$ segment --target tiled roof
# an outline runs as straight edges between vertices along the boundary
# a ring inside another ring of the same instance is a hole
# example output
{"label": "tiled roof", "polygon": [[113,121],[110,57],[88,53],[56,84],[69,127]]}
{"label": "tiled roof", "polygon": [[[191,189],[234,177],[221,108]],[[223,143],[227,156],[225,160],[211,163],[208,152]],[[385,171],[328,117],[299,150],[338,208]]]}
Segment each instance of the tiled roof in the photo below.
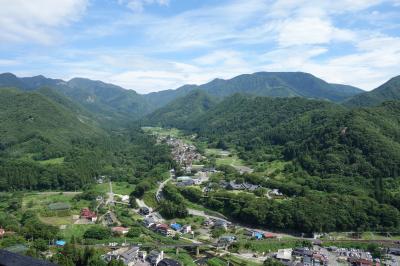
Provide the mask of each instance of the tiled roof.
{"label": "tiled roof", "polygon": [[0,266],[57,266],[57,265],[46,261],[35,259],[31,257],[21,255],[4,250],[0,250]]}

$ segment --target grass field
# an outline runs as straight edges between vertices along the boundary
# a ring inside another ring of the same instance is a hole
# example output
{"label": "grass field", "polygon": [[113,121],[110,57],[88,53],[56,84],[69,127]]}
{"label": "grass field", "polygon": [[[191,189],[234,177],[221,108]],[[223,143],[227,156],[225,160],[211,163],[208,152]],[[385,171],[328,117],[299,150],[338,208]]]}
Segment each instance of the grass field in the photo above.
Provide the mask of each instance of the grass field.
{"label": "grass field", "polygon": [[263,264],[259,263],[258,263],[243,259],[233,255],[227,255],[222,258],[231,263],[231,264],[233,263],[234,265],[238,265],[255,266],[259,266]]}
{"label": "grass field", "polygon": [[179,138],[179,139],[188,144],[194,144],[190,136],[183,134],[183,132],[178,129],[174,128],[170,128],[152,127],[142,127],[142,130],[149,134],[155,135],[158,136],[170,136],[175,138]]}
{"label": "grass field", "polygon": [[[400,240],[400,235],[372,232],[363,232],[360,236],[359,240],[360,239],[365,240]],[[335,240],[358,240],[348,233],[338,232],[333,232],[324,237],[324,239],[329,241],[330,239]]]}
{"label": "grass field", "polygon": [[206,156],[215,156],[216,158],[216,164],[219,165],[224,165],[241,166],[245,166],[245,165],[244,161],[239,158],[235,152],[229,151],[230,152],[229,156],[225,156],[220,154],[225,151],[221,150],[223,149],[210,148],[206,148],[205,151]]}
{"label": "grass field", "polygon": [[193,258],[184,250],[179,250],[179,254],[177,256],[174,251],[168,252],[167,253],[166,251],[167,257],[178,260],[184,264],[182,265],[189,266],[196,266],[196,263],[193,262]]}
{"label": "grass field", "polygon": [[158,204],[155,197],[156,191],[157,190],[156,188],[149,191],[146,191],[143,197],[143,202],[144,200],[145,204],[153,208],[157,207],[158,205]]}
{"label": "grass field", "polygon": [[55,158],[47,160],[39,161],[38,162],[43,165],[53,165],[62,164],[64,161],[64,157],[59,157],[61,158]]}
{"label": "grass field", "polygon": [[263,175],[269,176],[273,175],[274,179],[281,180],[285,178],[282,172],[284,169],[285,165],[289,164],[291,162],[287,162],[279,160],[275,160],[271,162],[265,162],[257,163],[255,166],[255,171]]}
{"label": "grass field", "polygon": [[71,225],[67,225],[66,229],[62,230],[61,229],[61,234],[66,241],[70,240],[72,236],[75,236],[77,238],[82,238],[85,231],[93,225],[83,225],[73,224]]}
{"label": "grass field", "polygon": [[168,128],[154,127],[142,127],[142,130],[148,133],[157,135],[162,136],[181,137],[183,137],[183,135],[181,131],[175,128],[167,129]]}
{"label": "grass field", "polygon": [[[72,214],[73,215],[79,214],[81,208],[90,206],[90,201],[82,200],[78,201],[74,200],[74,196],[78,194],[74,192],[40,192],[36,193],[29,193],[24,195],[22,203],[22,209],[27,210],[34,210],[38,215],[38,217],[43,223],[56,226],[65,225],[69,226],[73,226]],[[58,202],[67,203],[70,205],[70,209],[66,211],[49,211],[49,204],[54,203],[60,203]]]}
{"label": "grass field", "polygon": [[74,196],[81,192],[38,192],[36,193],[28,193],[24,194],[22,204],[23,209],[31,209],[40,211],[42,209],[47,209],[49,204],[59,202],[68,203],[71,205],[71,209],[79,209],[88,206],[89,202],[84,200],[78,201],[73,200]]}
{"label": "grass field", "polygon": [[[112,182],[112,186],[114,194],[128,195],[134,190],[135,186],[126,182]],[[98,193],[104,194],[109,192],[109,182],[106,182],[102,184],[96,184],[94,187],[94,191],[96,191]]]}
{"label": "grass field", "polygon": [[57,226],[64,225],[69,225],[73,224],[73,221],[72,216],[66,216],[60,217],[56,216],[50,217],[43,217],[39,215],[39,219],[44,223],[51,225]]}

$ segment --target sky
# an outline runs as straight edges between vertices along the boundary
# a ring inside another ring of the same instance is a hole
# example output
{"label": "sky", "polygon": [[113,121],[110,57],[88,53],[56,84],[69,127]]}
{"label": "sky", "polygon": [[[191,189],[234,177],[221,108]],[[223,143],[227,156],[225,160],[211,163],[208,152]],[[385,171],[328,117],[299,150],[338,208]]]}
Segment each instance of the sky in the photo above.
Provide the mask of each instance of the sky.
{"label": "sky", "polygon": [[329,82],[353,85],[369,91],[392,77],[400,75],[400,0],[222,0],[37,0],[33,1],[19,0],[0,0],[0,72],[12,72],[19,76],[41,75],[68,80],[74,77],[83,77],[112,83],[142,93],[176,88],[185,84],[202,84],[217,78],[228,79],[240,74],[264,71],[299,71],[308,72]]}

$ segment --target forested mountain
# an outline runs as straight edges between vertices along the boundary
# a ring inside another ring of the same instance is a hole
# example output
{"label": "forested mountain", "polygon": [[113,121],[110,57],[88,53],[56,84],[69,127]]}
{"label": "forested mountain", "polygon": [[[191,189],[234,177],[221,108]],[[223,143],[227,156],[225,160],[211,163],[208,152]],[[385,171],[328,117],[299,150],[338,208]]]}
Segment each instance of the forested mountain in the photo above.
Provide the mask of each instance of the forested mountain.
{"label": "forested mountain", "polygon": [[185,127],[186,123],[195,117],[201,115],[211,108],[216,105],[216,100],[211,97],[203,91],[199,90],[191,91],[188,95],[178,98],[169,103],[165,106],[153,112],[145,117],[142,122],[146,125],[154,125],[166,127],[178,127],[180,128]]}
{"label": "forested mountain", "polygon": [[198,90],[198,86],[196,85],[185,85],[176,89],[171,89],[145,94],[143,96],[149,104],[157,109],[163,107],[174,100],[185,96],[191,92],[191,91]]}
{"label": "forested mountain", "polygon": [[133,182],[141,180],[149,175],[158,177],[168,169],[172,163],[167,148],[163,146],[156,146],[153,138],[146,135],[138,127],[129,127],[122,130],[114,127],[111,132],[102,128],[91,112],[64,95],[50,88],[42,88],[35,90],[22,91],[14,88],[0,88],[0,163],[0,190],[47,189],[61,189],[72,190],[94,182],[94,177],[104,174]]}
{"label": "forested mountain", "polygon": [[150,106],[147,102],[143,100],[142,96],[131,90],[127,90],[115,85],[81,78],[74,78],[67,82],[59,79],[52,79],[41,76],[28,77],[24,78],[19,78],[10,73],[5,73],[0,75],[0,87],[13,87],[28,91],[46,87],[54,89],[63,94],[92,112],[93,116],[106,123],[125,122],[137,119],[150,111]]}
{"label": "forested mountain", "polygon": [[142,96],[131,90],[127,90],[121,87],[103,82],[80,78],[74,78],[67,82],[68,88],[64,93],[90,110],[96,113],[100,113],[107,117],[114,118],[111,116],[116,116],[120,119],[128,119],[132,121],[141,117],[150,111],[150,106],[143,100]]}
{"label": "forested mountain", "polygon": [[361,90],[354,87],[337,84],[330,84],[308,73],[296,72],[260,72],[258,73],[241,75],[228,80],[216,79],[208,83],[199,86],[195,85],[186,85],[174,90],[168,90],[141,95],[132,90],[128,90],[112,84],[81,78],[76,78],[66,81],[39,76],[19,78],[10,73],[0,74],[0,87],[13,87],[25,90],[33,90],[44,87],[55,89],[78,103],[94,113],[95,117],[107,123],[122,123],[138,119],[162,107],[178,98],[185,96],[195,90],[201,90],[213,97],[222,99],[237,93],[242,93],[252,95],[278,97],[301,97],[339,101],[362,92]]}
{"label": "forested mountain", "polygon": [[344,105],[351,107],[374,106],[378,105],[384,101],[393,100],[400,100],[400,75],[391,79],[382,85],[375,89],[369,92],[365,92],[361,94],[356,95],[344,102]]}
{"label": "forested mountain", "polygon": [[78,138],[90,138],[103,135],[103,131],[93,126],[92,122],[83,113],[79,113],[79,110],[74,108],[75,105],[69,106],[69,101],[62,96],[55,93],[50,93],[53,99],[57,98],[57,102],[44,95],[49,93],[45,90],[34,92],[22,92],[15,89],[0,89],[0,118],[2,122],[0,125],[0,137],[1,141],[0,146],[2,152],[9,152],[14,155],[29,153],[40,153],[43,157],[50,156],[55,153],[59,153],[68,147],[73,139]]}
{"label": "forested mountain", "polygon": [[212,142],[223,140],[242,149],[244,153],[251,151],[247,154],[257,161],[257,151],[267,146],[274,145],[284,146],[286,156],[291,159],[298,159],[310,173],[320,175],[337,174],[346,176],[357,174],[370,177],[381,175],[387,177],[398,177],[400,173],[400,131],[399,102],[386,102],[378,107],[349,110],[337,105],[322,101],[310,100],[299,98],[282,98],[248,97],[236,95],[227,99],[194,120],[186,127]]}
{"label": "forested mountain", "polygon": [[[209,199],[201,200],[204,205],[242,222],[283,230],[291,229],[304,232],[348,230],[396,230],[400,223],[400,196],[399,192],[400,186],[400,102],[386,102],[377,107],[370,108],[348,109],[338,104],[295,97],[289,98],[249,97],[241,95],[234,95],[224,100],[201,115],[189,120],[183,127],[190,134],[197,133],[197,140],[202,143],[206,140],[211,147],[232,148],[238,152],[240,157],[255,168],[256,174],[239,176],[239,179],[266,187],[278,189],[290,198],[283,201],[273,201],[244,194],[234,194],[227,192],[208,193]],[[273,170],[275,162],[285,163],[284,168],[278,171]],[[265,165],[266,171],[257,172],[258,165]]]}
{"label": "forested mountain", "polygon": [[199,86],[193,85],[186,85],[174,91],[163,91],[147,95],[147,97],[161,101],[166,98],[179,97],[183,96],[191,90],[198,89],[203,90],[212,96],[222,98],[227,97],[236,93],[241,93],[260,96],[281,97],[296,97],[294,96],[309,98],[322,99],[339,102],[351,96],[364,92],[361,90],[351,86],[335,84],[330,84],[310,74],[301,72],[259,72],[257,73],[240,75],[229,80],[217,79],[205,84]]}

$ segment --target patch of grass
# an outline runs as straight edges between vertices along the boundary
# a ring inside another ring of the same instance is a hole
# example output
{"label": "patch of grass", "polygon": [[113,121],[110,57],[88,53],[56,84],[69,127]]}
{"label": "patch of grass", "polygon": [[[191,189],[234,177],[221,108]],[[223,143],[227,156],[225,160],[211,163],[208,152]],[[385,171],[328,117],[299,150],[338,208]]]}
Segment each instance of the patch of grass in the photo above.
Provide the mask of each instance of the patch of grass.
{"label": "patch of grass", "polygon": [[210,259],[207,261],[207,265],[212,266],[225,266],[227,265],[225,261],[219,258],[213,257],[215,258]]}
{"label": "patch of grass", "polygon": [[292,239],[270,239],[268,240],[241,240],[234,244],[234,248],[238,249],[240,252],[240,250],[260,252],[267,252],[267,253],[276,251],[279,249],[287,248],[291,248],[303,246],[306,246],[306,243],[302,243],[305,241],[303,241]]}
{"label": "patch of grass", "polygon": [[155,208],[159,205],[158,204],[155,197],[156,189],[153,189],[149,191],[146,191],[143,197],[143,202],[144,200],[145,204],[153,208]]}
{"label": "patch of grass", "polygon": [[282,172],[283,172],[285,166],[290,163],[285,161],[279,160],[275,160],[271,162],[261,162],[256,164],[254,168],[255,168],[256,172],[262,175],[271,176],[275,179],[279,180],[283,180],[285,178]]}
{"label": "patch of grass", "polygon": [[73,224],[72,216],[59,217],[55,216],[51,217],[45,217],[39,216],[39,218],[42,222],[47,224],[56,226],[65,225],[69,225]]}
{"label": "patch of grass", "polygon": [[64,161],[64,157],[59,157],[61,158],[56,158],[40,161],[36,161],[39,163],[43,165],[58,165],[63,163]]}
{"label": "patch of grass", "polygon": [[184,265],[187,266],[196,266],[196,263],[193,262],[193,258],[185,251],[181,249],[180,248],[178,256],[177,254],[173,252],[168,252],[167,255],[169,256],[166,256],[179,261]]}
{"label": "patch of grass", "polygon": [[193,140],[192,140],[191,136],[186,135],[180,130],[175,128],[171,128],[151,127],[142,127],[142,130],[149,134],[159,136],[170,136],[176,138],[178,138],[184,142],[188,144],[194,144]]}
{"label": "patch of grass", "polygon": [[[113,193],[123,195],[128,195],[134,190],[135,186],[126,182],[112,182],[112,185]],[[102,184],[98,184],[94,185],[94,191],[100,193],[98,194],[103,194],[108,193],[110,189],[109,182],[106,182]]]}
{"label": "patch of grass", "polygon": [[67,225],[66,229],[62,230],[61,231],[61,235],[65,240],[69,241],[72,237],[73,236],[75,236],[75,238],[83,238],[83,236],[86,230],[95,225],[87,225],[73,224],[71,225]]}
{"label": "patch of grass", "polygon": [[229,262],[234,264],[235,265],[239,265],[254,266],[258,266],[262,265],[261,263],[253,262],[249,260],[247,260],[237,257],[233,255],[227,255],[223,257],[224,259],[229,261]]}
{"label": "patch of grass", "polygon": [[[78,214],[82,208],[90,206],[90,202],[86,200],[80,200],[78,201],[74,200],[74,196],[78,194],[69,192],[62,193],[46,192],[39,192],[35,193],[28,193],[24,194],[22,202],[22,210],[32,210],[38,213],[40,218],[44,223],[58,226],[64,224],[71,224],[72,220],[71,215]],[[70,210],[66,210],[54,211],[49,210],[49,205],[52,203],[60,203],[58,202],[66,203],[71,206]]]}

